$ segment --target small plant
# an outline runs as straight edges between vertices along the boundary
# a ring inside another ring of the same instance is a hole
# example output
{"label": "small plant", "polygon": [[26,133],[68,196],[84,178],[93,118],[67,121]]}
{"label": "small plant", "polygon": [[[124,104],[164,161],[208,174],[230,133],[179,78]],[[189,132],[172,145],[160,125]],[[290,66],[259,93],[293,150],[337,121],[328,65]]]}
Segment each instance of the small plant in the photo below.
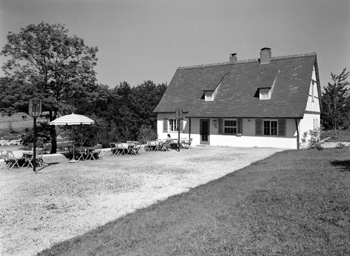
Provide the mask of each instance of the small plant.
{"label": "small plant", "polygon": [[337,149],[341,149],[345,147],[345,144],[344,144],[340,142],[339,142],[336,147]]}

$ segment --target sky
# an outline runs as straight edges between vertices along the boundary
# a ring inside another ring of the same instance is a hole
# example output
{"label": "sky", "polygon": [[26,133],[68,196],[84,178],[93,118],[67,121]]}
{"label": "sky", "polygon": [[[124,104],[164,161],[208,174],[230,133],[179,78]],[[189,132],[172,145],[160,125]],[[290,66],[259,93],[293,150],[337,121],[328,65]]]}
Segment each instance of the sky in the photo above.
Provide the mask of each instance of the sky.
{"label": "sky", "polygon": [[[237,53],[238,60],[259,58],[261,48],[268,47],[272,49],[272,56],[281,56],[316,52],[321,83],[322,87],[331,81],[331,72],[339,75],[344,68],[350,69],[350,0],[345,0],[0,0],[0,47],[3,48],[7,41],[6,37],[9,31],[16,33],[30,24],[39,24],[42,20],[52,24],[63,23],[71,35],[76,35],[84,39],[86,45],[98,47],[96,72],[98,82],[113,87],[125,81],[134,87],[149,79],[156,83],[169,83],[177,68],[181,66],[186,66],[227,62],[231,53]],[[5,60],[2,55],[0,61],[1,67]],[[5,75],[0,71],[0,77]]]}

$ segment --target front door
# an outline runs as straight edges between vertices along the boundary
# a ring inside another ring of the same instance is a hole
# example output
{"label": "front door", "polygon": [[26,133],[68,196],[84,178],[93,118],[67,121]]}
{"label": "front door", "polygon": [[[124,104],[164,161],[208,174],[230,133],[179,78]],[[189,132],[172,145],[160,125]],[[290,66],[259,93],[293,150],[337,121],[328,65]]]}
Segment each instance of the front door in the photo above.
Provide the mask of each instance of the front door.
{"label": "front door", "polygon": [[200,119],[200,144],[210,144],[210,120],[208,119]]}

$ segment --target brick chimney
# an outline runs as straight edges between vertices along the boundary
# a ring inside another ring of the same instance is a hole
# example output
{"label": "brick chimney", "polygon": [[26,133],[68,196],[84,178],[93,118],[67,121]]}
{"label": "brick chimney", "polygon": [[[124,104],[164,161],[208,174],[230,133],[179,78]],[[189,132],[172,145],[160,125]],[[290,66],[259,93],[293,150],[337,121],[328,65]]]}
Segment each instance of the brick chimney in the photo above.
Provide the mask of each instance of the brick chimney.
{"label": "brick chimney", "polygon": [[234,63],[238,62],[237,61],[237,53],[232,53],[229,58],[229,62]]}
{"label": "brick chimney", "polygon": [[264,47],[266,48],[262,48],[260,52],[260,64],[266,64],[270,63],[271,57],[271,48]]}

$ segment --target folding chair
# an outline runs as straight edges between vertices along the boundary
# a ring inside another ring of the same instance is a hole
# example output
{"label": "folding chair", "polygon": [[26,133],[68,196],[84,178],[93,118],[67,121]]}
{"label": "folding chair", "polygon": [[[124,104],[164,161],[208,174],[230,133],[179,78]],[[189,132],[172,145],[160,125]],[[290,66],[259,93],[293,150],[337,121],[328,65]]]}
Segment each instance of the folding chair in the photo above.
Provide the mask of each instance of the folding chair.
{"label": "folding chair", "polygon": [[[45,163],[44,164],[43,157],[44,149],[42,148],[37,148],[36,151],[36,160],[35,164],[40,167],[44,165],[48,165]],[[34,157],[34,155],[33,150],[31,154],[25,154],[24,156],[25,164],[27,164],[27,168],[32,167],[33,167]]]}
{"label": "folding chair", "polygon": [[93,147],[95,148],[93,150],[89,150],[88,152],[88,156],[85,158],[88,159],[94,160],[101,159],[101,156],[100,155],[102,150],[102,146],[101,144],[97,144],[97,145]]}
{"label": "folding chair", "polygon": [[162,148],[162,150],[165,151],[169,151],[171,144],[171,140],[167,140],[163,143]]}
{"label": "folding chair", "polygon": [[192,141],[192,137],[191,139],[187,139],[182,141],[181,143],[181,147],[183,148],[187,148],[188,149],[191,145]]}
{"label": "folding chair", "polygon": [[117,151],[116,143],[112,142],[109,143],[111,149],[112,155],[116,155],[118,152],[117,153],[118,149]]}
{"label": "folding chair", "polygon": [[86,148],[84,147],[79,147],[79,150],[77,150],[75,156],[76,160],[80,161],[81,160],[86,160],[88,157],[88,152]]}
{"label": "folding chair", "polygon": [[151,151],[150,141],[147,141],[146,145],[144,147],[145,151]]}
{"label": "folding chair", "polygon": [[138,143],[134,143],[134,150],[136,154],[139,154],[139,152],[141,148],[141,143],[137,142]]}
{"label": "folding chair", "polygon": [[128,144],[126,143],[116,143],[117,152],[116,155],[123,155],[127,153],[128,151]]}
{"label": "folding chair", "polygon": [[15,151],[8,151],[8,161],[6,165],[10,169],[17,166],[18,167],[22,167],[23,165],[24,164],[20,162],[23,160],[23,154],[21,152]]}
{"label": "folding chair", "polygon": [[43,157],[43,153],[44,155],[45,150],[44,148],[40,148],[36,150],[36,162],[39,167],[44,166],[48,166],[48,164],[44,162]]}

